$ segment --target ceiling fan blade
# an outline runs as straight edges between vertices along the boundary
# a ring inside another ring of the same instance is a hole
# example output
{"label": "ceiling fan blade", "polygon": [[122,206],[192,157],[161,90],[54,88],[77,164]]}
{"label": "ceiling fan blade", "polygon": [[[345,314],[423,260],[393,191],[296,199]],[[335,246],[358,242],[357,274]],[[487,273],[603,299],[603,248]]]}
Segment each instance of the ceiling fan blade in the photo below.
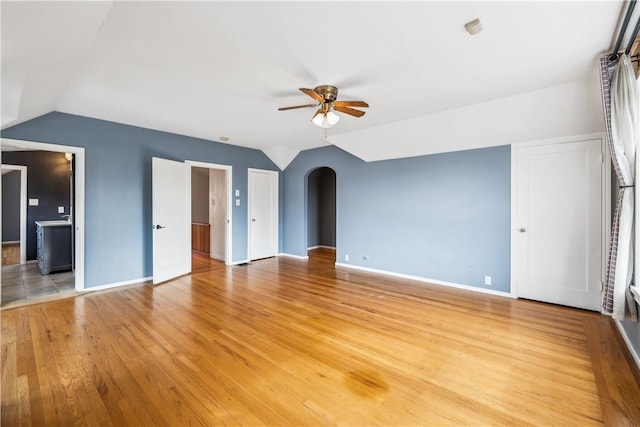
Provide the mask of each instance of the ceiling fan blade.
{"label": "ceiling fan blade", "polygon": [[340,112],[353,116],[358,117],[365,115],[365,112],[354,109],[349,107],[341,106],[335,106],[335,103],[334,105],[334,110]]}
{"label": "ceiling fan blade", "polygon": [[369,107],[369,104],[363,101],[335,101],[333,106],[346,107]]}
{"label": "ceiling fan blade", "polygon": [[317,104],[308,104],[306,105],[301,105],[288,107],[284,107],[278,108],[279,111],[283,111],[295,109],[306,108],[311,107],[315,107],[319,105]]}
{"label": "ceiling fan blade", "polygon": [[317,101],[321,103],[325,102],[324,98],[312,89],[304,88],[300,88],[299,90],[311,97]]}

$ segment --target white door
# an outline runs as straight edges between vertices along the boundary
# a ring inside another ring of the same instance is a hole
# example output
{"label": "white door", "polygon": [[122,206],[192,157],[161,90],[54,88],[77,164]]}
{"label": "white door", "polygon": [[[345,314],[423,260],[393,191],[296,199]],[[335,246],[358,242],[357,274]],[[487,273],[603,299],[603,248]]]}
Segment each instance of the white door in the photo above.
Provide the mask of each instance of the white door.
{"label": "white door", "polygon": [[210,234],[210,257],[221,261],[230,262],[230,260],[226,260],[227,248],[228,210],[228,194],[227,171],[220,169],[209,169],[209,212]]}
{"label": "white door", "polygon": [[248,181],[249,205],[249,259],[252,260],[269,257],[276,256],[278,252],[278,173],[273,171],[249,169]]}
{"label": "white door", "polygon": [[186,164],[154,157],[152,161],[152,205],[153,227],[153,283],[156,284],[189,273],[191,269],[190,256],[190,219],[187,214],[190,210],[188,208],[190,186],[187,177]]}
{"label": "white door", "polygon": [[530,299],[593,310],[600,310],[601,281],[603,277],[603,178],[602,144],[600,139],[591,140],[515,148],[516,178],[512,185],[516,185],[516,213],[513,227],[515,250],[514,262],[517,296]]}

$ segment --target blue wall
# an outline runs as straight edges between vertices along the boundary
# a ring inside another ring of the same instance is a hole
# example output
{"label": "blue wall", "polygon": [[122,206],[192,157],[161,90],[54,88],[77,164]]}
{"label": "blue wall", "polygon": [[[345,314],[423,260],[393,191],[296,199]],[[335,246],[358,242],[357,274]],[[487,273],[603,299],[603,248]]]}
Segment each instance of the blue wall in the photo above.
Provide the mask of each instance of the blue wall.
{"label": "blue wall", "polygon": [[57,112],[53,112],[2,131],[2,137],[63,145],[85,147],[86,173],[85,286],[89,287],[138,279],[152,275],[151,188],[151,157],[160,157],[177,161],[194,160],[233,166],[232,188],[240,190],[241,207],[233,206],[233,261],[246,260],[247,252],[247,168],[278,170],[270,159],[260,151],[194,138]]}
{"label": "blue wall", "polygon": [[[492,276],[492,290],[510,292],[510,147],[506,146],[394,160],[367,163],[335,147],[331,146],[301,152],[282,174],[283,190],[282,252],[304,257],[307,248],[306,177],[309,171],[322,166],[330,167],[336,172],[337,214],[337,262],[484,288],[484,275]],[[344,261],[347,253],[351,261]]]}
{"label": "blue wall", "polygon": [[21,179],[21,172],[14,170],[2,175],[2,201],[1,205],[2,215],[2,242],[16,242],[20,241],[20,201]]}

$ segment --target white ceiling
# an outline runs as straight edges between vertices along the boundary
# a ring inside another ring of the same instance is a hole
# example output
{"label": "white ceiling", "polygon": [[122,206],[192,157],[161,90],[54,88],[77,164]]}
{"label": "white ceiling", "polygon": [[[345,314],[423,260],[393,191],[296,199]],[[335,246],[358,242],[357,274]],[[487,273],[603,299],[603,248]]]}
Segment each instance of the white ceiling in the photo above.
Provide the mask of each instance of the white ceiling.
{"label": "white ceiling", "polygon": [[[588,2],[267,2],[2,2],[2,128],[11,126],[54,110],[218,141],[228,135],[230,144],[262,149],[282,168],[300,151],[333,143],[368,161],[443,151],[424,142],[396,140],[389,144],[389,135],[420,119],[430,124],[450,111],[591,80],[598,56],[610,48],[623,7],[621,1]],[[366,100],[371,106],[362,119],[344,115],[325,140],[323,130],[310,123],[314,108],[279,112],[276,108],[314,102],[297,89],[322,84],[338,85],[340,100]],[[463,23],[480,17],[485,30],[474,37],[466,34]],[[452,142],[451,150],[465,148]],[[375,147],[375,155],[368,156],[369,147]]]}

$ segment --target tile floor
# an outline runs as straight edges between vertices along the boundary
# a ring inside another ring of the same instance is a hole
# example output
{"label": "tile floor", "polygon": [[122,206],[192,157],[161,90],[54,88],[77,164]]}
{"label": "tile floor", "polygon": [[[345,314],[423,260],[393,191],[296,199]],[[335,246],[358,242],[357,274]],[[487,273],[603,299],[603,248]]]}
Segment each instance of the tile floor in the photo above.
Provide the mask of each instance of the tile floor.
{"label": "tile floor", "polygon": [[22,300],[28,300],[40,297],[69,292],[75,292],[73,271],[65,272],[53,273],[46,275],[41,274],[36,263],[28,263],[23,265],[13,265],[3,266],[1,273],[2,277],[1,290],[1,304],[3,305]]}

